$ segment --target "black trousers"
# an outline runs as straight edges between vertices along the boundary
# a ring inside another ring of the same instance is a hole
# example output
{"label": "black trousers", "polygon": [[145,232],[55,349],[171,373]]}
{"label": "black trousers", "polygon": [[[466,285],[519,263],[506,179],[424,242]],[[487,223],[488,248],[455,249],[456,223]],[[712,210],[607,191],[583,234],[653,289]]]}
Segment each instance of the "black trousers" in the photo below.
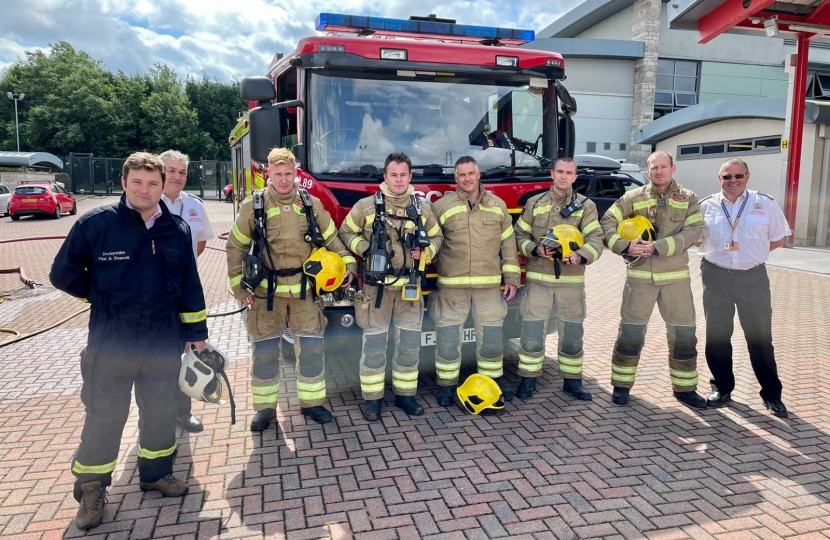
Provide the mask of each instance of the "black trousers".
{"label": "black trousers", "polygon": [[186,394],[177,388],[177,416],[185,416],[191,413],[192,402],[191,397]]}
{"label": "black trousers", "polygon": [[737,308],[740,323],[746,338],[751,364],[761,387],[760,396],[766,400],[777,400],[781,399],[782,385],[778,376],[772,342],[771,319],[772,313],[770,287],[765,265],[760,265],[745,271],[731,271],[715,265],[703,259],[701,265],[703,288],[703,301],[706,324],[706,344],[705,353],[708,366],[713,376],[712,383],[721,393],[731,393],[735,386],[733,367],[733,351],[731,340],[734,328],[734,315]]}

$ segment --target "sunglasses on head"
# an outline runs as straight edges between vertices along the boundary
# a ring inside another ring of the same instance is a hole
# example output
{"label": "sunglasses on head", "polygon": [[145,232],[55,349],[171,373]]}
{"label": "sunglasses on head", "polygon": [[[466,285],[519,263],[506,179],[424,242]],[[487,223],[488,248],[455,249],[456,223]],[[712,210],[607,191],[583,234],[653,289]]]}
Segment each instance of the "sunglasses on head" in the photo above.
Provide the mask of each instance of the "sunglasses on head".
{"label": "sunglasses on head", "polygon": [[[734,175],[730,174],[724,174],[726,175],[721,175],[721,179],[728,181],[732,179]],[[734,177],[735,179],[739,180],[743,179],[746,175],[747,174],[740,173],[739,174],[735,174]]]}

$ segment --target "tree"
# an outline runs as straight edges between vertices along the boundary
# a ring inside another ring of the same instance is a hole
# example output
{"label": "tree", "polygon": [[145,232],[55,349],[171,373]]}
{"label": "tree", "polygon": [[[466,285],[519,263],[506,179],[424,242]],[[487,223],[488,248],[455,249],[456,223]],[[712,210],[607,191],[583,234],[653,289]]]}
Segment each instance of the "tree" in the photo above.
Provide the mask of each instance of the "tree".
{"label": "tree", "polygon": [[241,98],[239,92],[239,82],[235,81],[230,84],[224,84],[203,74],[202,78],[198,80],[192,76],[188,76],[185,85],[185,91],[196,110],[200,125],[209,135],[214,143],[213,152],[209,159],[230,160],[230,148],[226,142],[228,136],[238,121],[239,114],[247,109],[247,105]]}

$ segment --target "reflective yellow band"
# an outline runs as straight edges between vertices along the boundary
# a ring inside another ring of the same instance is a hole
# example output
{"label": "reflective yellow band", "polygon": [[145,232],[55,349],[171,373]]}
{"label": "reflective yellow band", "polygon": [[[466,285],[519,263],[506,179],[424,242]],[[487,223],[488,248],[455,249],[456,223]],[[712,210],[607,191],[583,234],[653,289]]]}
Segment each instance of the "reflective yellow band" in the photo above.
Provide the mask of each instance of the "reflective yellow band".
{"label": "reflective yellow band", "polygon": [[383,383],[385,380],[385,373],[381,372],[381,373],[374,374],[360,375],[361,384]]}
{"label": "reflective yellow band", "polygon": [[520,353],[519,357],[520,361],[519,364],[519,368],[525,371],[530,372],[537,372],[542,370],[544,357],[543,355],[538,357],[531,357]]}
{"label": "reflective yellow band", "polygon": [[680,209],[688,209],[689,205],[689,204],[688,200],[683,202],[677,201],[670,197],[668,201],[669,205],[673,208]]}
{"label": "reflective yellow band", "polygon": [[575,367],[579,367],[583,366],[583,357],[576,358],[566,357],[559,354],[558,359],[559,363]]}
{"label": "reflective yellow band", "polygon": [[77,461],[73,461],[72,472],[78,474],[102,475],[112,473],[116,466],[117,460],[115,461],[101,465],[84,465]]}
{"label": "reflective yellow band", "polygon": [[703,220],[702,216],[700,213],[696,213],[689,216],[687,217],[684,222],[684,226],[690,225],[699,222]]}
{"label": "reflective yellow band", "polygon": [[350,250],[354,253],[357,253],[357,247],[360,241],[363,239],[362,236],[355,236],[350,242],[349,246]]}
{"label": "reflective yellow band", "polygon": [[637,366],[620,366],[612,363],[612,371],[617,372],[621,374],[631,374],[631,375],[635,374],[637,370]]}
{"label": "reflective yellow band", "polygon": [[278,216],[282,213],[281,212],[279,207],[275,207],[267,210],[266,214],[266,218],[270,218],[273,217]]}
{"label": "reflective yellow band", "polygon": [[480,210],[491,213],[497,214],[503,218],[504,214],[501,208],[497,207],[486,207],[479,205]]}
{"label": "reflective yellow band", "polygon": [[236,240],[238,240],[241,244],[245,245],[249,245],[252,241],[252,239],[245,235],[240,232],[235,222],[232,227],[231,232]]}
{"label": "reflective yellow band", "polygon": [[367,225],[372,225],[374,222],[376,217],[374,213],[367,216],[366,217],[366,221]]}
{"label": "reflective yellow band", "polygon": [[[275,289],[275,293],[285,293],[300,294],[302,291],[302,283],[298,283],[293,285],[282,284],[281,286],[279,283]],[[260,286],[267,286],[267,281],[260,282]],[[310,283],[307,283],[306,290],[307,291],[311,290]]]}
{"label": "reflective yellow band", "polygon": [[503,241],[510,237],[510,236],[515,234],[512,225],[511,225],[506,229],[504,230],[501,235],[500,240]]}
{"label": "reflective yellow band", "polygon": [[363,393],[370,394],[382,393],[384,390],[384,383],[373,384],[369,385],[370,384],[365,384],[361,382],[361,390]]}
{"label": "reflective yellow band", "polygon": [[418,371],[410,372],[401,372],[393,370],[392,376],[393,380],[393,387],[406,390],[413,390],[417,388]]}
{"label": "reflective yellow band", "polygon": [[177,446],[174,442],[173,446],[163,450],[153,451],[143,448],[139,445],[138,454],[138,458],[151,459],[157,459],[171,456],[176,450]]}
{"label": "reflective yellow band", "polygon": [[179,312],[180,321],[183,323],[195,323],[199,322],[206,321],[206,310],[202,310],[197,312]]}
{"label": "reflective yellow band", "polygon": [[612,365],[612,381],[627,383],[634,383],[637,367],[635,366],[626,367],[614,365]]}
{"label": "reflective yellow band", "polygon": [[589,244],[584,244],[583,247],[589,251],[592,255],[595,261],[598,257],[599,259],[599,254],[595,248]]}
{"label": "reflective yellow band", "polygon": [[626,276],[633,279],[645,279],[650,280],[652,276],[651,272],[646,271],[634,270],[627,270]]}
{"label": "reflective yellow band", "polygon": [[623,217],[621,211],[618,206],[615,204],[608,209],[611,214],[615,219],[618,224],[622,221],[623,221]]}
{"label": "reflective yellow band", "polygon": [[477,371],[480,375],[484,375],[494,379],[497,379],[503,376],[503,370],[501,369],[492,370],[486,369],[479,367]]}
{"label": "reflective yellow band", "polygon": [[531,240],[524,240],[521,246],[521,250],[522,254],[528,257],[531,256],[532,249],[527,249],[534,244]]}
{"label": "reflective yellow band", "polygon": [[608,242],[608,244],[609,248],[613,249],[617,241],[622,239],[622,237],[618,234],[614,233],[610,238]]}
{"label": "reflective yellow band", "polygon": [[503,361],[497,360],[489,360],[477,359],[477,365],[480,374],[482,369],[493,370],[501,370],[503,365]]}
{"label": "reflective yellow band", "polygon": [[437,252],[437,249],[434,243],[431,242],[429,246],[427,247],[427,251],[430,257],[430,260],[434,259]]}
{"label": "reflective yellow band", "polygon": [[357,233],[361,232],[362,230],[354,221],[350,212],[345,219],[346,225],[352,232]]}
{"label": "reflective yellow band", "polygon": [[636,202],[633,203],[633,210],[640,210],[652,207],[657,205],[657,200],[653,198],[645,200]]}
{"label": "reflective yellow band", "polygon": [[451,277],[438,276],[438,285],[476,285],[499,284],[501,283],[501,276],[473,276]]}
{"label": "reflective yellow band", "polygon": [[584,209],[581,209],[571,214],[571,217],[579,218],[583,217],[584,213]]}
{"label": "reflective yellow band", "polygon": [[357,262],[355,258],[353,256],[349,255],[344,255],[346,256],[342,256],[342,261],[343,259],[344,264],[348,265],[349,264],[356,264]]}
{"label": "reflective yellow band", "polygon": [[466,213],[467,209],[466,205],[458,205],[448,209],[440,216],[439,221],[441,226],[443,226],[449,218],[460,213]]}
{"label": "reflective yellow band", "polygon": [[690,272],[688,268],[687,269],[680,271],[661,273],[654,273],[653,278],[655,282],[681,279],[690,278]]}
{"label": "reflective yellow band", "polygon": [[241,281],[244,275],[240,274],[229,279],[229,283],[230,287],[234,287],[241,286]]}
{"label": "reflective yellow band", "polygon": [[417,381],[418,377],[418,371],[402,372],[397,370],[393,370],[392,375],[394,381],[396,379],[402,381]]}
{"label": "reflective yellow band", "polygon": [[552,208],[552,205],[544,205],[546,206],[541,206],[533,208],[533,216],[535,217],[540,215],[545,214],[550,212]]}
{"label": "reflective yellow band", "polygon": [[502,267],[502,273],[521,273],[521,270],[519,266],[511,264],[503,264]]}
{"label": "reflective yellow band", "polygon": [[307,383],[297,380],[297,394],[299,399],[307,401],[317,399],[322,399],[326,397],[326,385],[324,380],[312,383]]}
{"label": "reflective yellow band", "polygon": [[593,220],[587,224],[581,231],[584,238],[588,235],[588,234],[597,229],[600,228],[600,224],[597,220]]}
{"label": "reflective yellow band", "polygon": [[670,378],[671,382],[674,386],[687,387],[692,387],[698,385],[698,375],[696,371],[682,371],[674,369],[670,369]]}
{"label": "reflective yellow band", "polygon": [[520,217],[516,222],[516,226],[518,227],[522,230],[528,233],[532,232],[532,227],[528,224]]}
{"label": "reflective yellow band", "polygon": [[254,396],[259,396],[274,395],[278,394],[279,388],[279,383],[273,385],[267,386],[252,386],[251,391]]}
{"label": "reflective yellow band", "polygon": [[433,237],[440,233],[441,230],[439,225],[436,223],[427,233],[429,237]]}
{"label": "reflective yellow band", "polygon": [[676,248],[676,246],[675,241],[673,237],[668,237],[666,238],[667,246],[667,252],[664,256],[670,256],[674,255]]}
{"label": "reflective yellow band", "polygon": [[328,226],[326,230],[323,234],[324,239],[328,240],[336,231],[336,228],[333,221],[330,221]]}
{"label": "reflective yellow band", "polygon": [[537,272],[532,272],[528,271],[526,274],[526,279],[531,280],[535,280],[547,283],[585,283],[585,275],[568,276],[562,274],[558,280],[554,275]]}

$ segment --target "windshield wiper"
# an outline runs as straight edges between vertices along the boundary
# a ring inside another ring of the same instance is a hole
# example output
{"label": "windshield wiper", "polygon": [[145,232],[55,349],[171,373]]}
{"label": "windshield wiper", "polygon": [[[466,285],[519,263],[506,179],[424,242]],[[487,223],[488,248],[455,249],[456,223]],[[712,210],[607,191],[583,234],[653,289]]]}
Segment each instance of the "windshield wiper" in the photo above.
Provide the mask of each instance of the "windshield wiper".
{"label": "windshield wiper", "polygon": [[539,176],[544,170],[543,168],[537,165],[507,166],[502,165],[483,170],[480,177],[483,179],[488,178],[514,176],[519,172],[524,171],[528,171],[521,176]]}

